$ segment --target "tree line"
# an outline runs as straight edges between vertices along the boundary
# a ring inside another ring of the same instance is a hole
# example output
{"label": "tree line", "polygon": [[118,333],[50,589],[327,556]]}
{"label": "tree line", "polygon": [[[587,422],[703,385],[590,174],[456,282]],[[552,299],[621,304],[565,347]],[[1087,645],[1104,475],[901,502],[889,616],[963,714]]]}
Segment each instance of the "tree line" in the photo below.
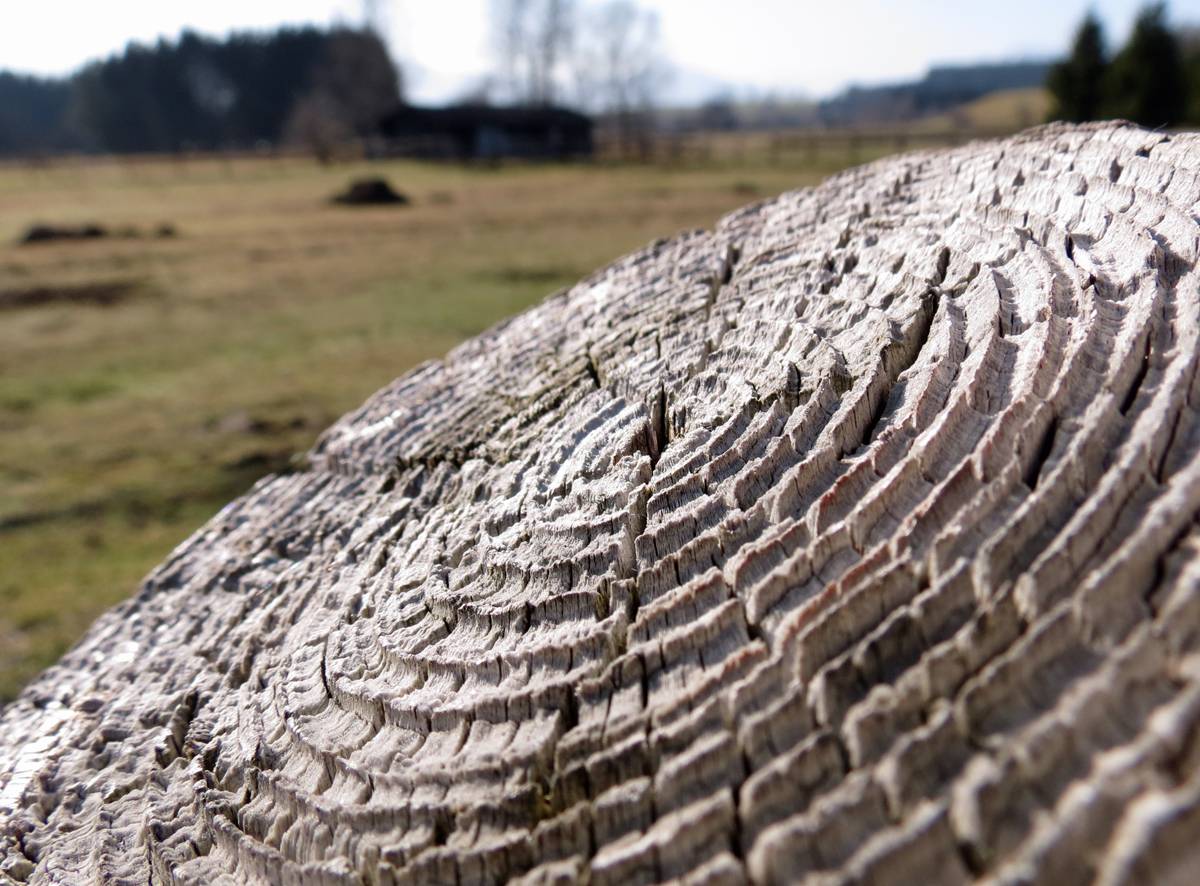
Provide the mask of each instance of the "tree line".
{"label": "tree line", "polygon": [[1046,84],[1055,102],[1052,118],[1072,122],[1123,118],[1151,128],[1200,124],[1200,29],[1171,29],[1165,3],[1153,3],[1141,8],[1127,42],[1115,53],[1110,52],[1103,25],[1095,13],[1089,13],[1079,27],[1069,56],[1051,68]]}
{"label": "tree line", "polygon": [[88,65],[69,78],[46,79],[0,72],[0,153],[23,154],[69,150],[125,152],[172,152],[186,150],[245,149],[293,140],[309,145],[371,135],[382,116],[399,106],[402,99],[400,73],[377,34],[371,29],[298,27],[266,33],[238,33],[221,40],[186,31],[176,40],[161,40],[153,45],[130,44],[123,53]]}
{"label": "tree line", "polygon": [[[381,119],[403,104],[402,76],[373,27],[284,27],[270,33],[235,33],[222,40],[186,31],[177,39],[146,45],[132,43],[120,54],[88,65],[68,78],[41,78],[0,71],[0,155],[78,151],[137,152],[242,149],[298,142],[322,152],[343,139],[371,137]],[[496,70],[464,98],[464,102],[542,107],[568,105],[600,116],[601,125],[614,126],[625,141],[645,136],[652,126],[655,97],[669,74],[660,50],[657,19],[631,0],[614,0],[581,8],[572,0],[490,0]],[[1150,127],[1200,125],[1200,29],[1172,29],[1164,2],[1143,7],[1125,44],[1111,53],[1102,22],[1091,12],[1080,25],[1068,58],[1051,67],[1046,84],[1055,100],[1052,118],[1077,122],[1121,117]]]}
{"label": "tree line", "polygon": [[[344,139],[371,137],[381,120],[403,105],[402,76],[374,25],[357,28],[286,27],[269,33],[235,33],[222,40],[185,31],[175,40],[162,39],[151,45],[132,43],[120,54],[90,64],[67,78],[41,78],[0,71],[0,155],[93,151],[126,153],[228,150],[289,143],[306,145],[321,155]],[[572,0],[489,0],[495,69],[460,98],[461,103],[547,108],[567,106],[598,116],[628,140],[645,136],[653,124],[652,109],[668,71],[660,49],[657,18],[631,0],[612,0],[583,7]]]}

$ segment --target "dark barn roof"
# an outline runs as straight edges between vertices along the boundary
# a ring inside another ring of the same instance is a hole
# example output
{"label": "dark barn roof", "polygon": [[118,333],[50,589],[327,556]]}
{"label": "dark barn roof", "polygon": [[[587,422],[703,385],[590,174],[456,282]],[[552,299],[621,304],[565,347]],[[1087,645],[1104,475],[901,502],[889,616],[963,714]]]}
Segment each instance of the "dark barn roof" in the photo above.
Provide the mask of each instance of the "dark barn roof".
{"label": "dark barn roof", "polygon": [[444,108],[426,108],[406,106],[381,121],[381,130],[392,152],[418,156],[451,159],[518,157],[535,158],[560,158],[592,154],[592,121],[584,115],[561,108],[501,108],[486,106],[459,106]]}

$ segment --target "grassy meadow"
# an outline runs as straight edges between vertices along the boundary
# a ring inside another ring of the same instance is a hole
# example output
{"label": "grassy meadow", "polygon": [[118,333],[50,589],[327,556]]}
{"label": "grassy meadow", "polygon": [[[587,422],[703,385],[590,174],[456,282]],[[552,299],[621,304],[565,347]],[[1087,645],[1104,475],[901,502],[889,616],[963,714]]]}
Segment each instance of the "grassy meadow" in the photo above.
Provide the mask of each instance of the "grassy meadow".
{"label": "grassy meadow", "polygon": [[[225,504],[266,473],[296,468],[321,429],[394,377],[652,239],[712,223],[745,202],[818,181],[847,162],[837,155],[668,167],[610,164],[510,165],[488,168],[397,161],[320,165],[301,157],[77,160],[0,166],[0,701],[12,698],[26,681],[57,658],[102,610],[125,597],[157,562]],[[413,201],[407,206],[349,207],[330,204],[330,196],[362,176],[384,176]],[[20,244],[33,223],[60,225],[100,224],[116,235],[96,239]],[[155,234],[167,224],[174,236]]]}

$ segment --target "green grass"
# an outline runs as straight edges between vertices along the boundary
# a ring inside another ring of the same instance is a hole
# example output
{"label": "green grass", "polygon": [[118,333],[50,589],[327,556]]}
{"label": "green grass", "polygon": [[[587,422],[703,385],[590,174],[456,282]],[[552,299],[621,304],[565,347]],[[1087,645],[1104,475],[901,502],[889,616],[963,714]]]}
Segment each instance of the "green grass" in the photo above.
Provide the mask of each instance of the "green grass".
{"label": "green grass", "polygon": [[[321,166],[296,158],[65,162],[51,166],[0,166],[0,293],[29,289],[127,280],[132,295],[114,306],[53,303],[0,311],[0,700],[11,699],[25,682],[60,655],[101,611],[127,596],[142,576],[216,511],[267,472],[289,468],[330,422],[403,372],[656,237],[713,224],[724,213],[754,198],[817,182],[847,159],[823,156],[816,166],[718,163],[670,168],[594,164],[474,168],[402,162]],[[384,175],[414,200],[410,207],[354,208],[329,205],[327,198],[360,175]],[[20,246],[16,240],[33,223],[92,223],[139,229],[144,236]],[[179,230],[173,239],[150,236],[163,221]]]}

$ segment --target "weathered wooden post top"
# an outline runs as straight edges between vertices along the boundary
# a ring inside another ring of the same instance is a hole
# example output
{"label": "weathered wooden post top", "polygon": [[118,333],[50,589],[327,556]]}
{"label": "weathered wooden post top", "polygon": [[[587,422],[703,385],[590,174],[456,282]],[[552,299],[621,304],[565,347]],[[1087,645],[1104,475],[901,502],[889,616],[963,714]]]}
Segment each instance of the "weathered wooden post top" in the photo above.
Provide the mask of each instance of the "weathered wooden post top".
{"label": "weathered wooden post top", "polygon": [[324,433],[303,473],[264,481],[197,533],[0,716],[0,883],[123,884],[713,884],[1189,884],[1200,882],[1200,226],[1200,138],[1111,125],[1041,127],[1009,140],[891,158],[729,215],[714,229],[656,243],[403,377]]}

